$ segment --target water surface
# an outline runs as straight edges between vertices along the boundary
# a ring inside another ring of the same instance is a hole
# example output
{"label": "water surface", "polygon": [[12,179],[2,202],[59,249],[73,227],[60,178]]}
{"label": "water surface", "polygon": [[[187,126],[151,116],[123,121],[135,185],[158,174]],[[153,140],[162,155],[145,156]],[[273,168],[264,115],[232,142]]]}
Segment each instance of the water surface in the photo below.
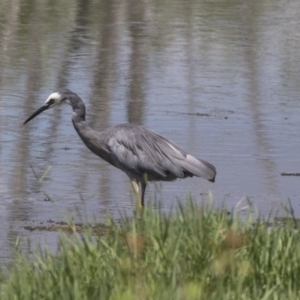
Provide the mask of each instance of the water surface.
{"label": "water surface", "polygon": [[[50,220],[59,221],[67,217],[77,220],[87,217],[102,220],[107,212],[117,218],[120,210],[131,213],[134,201],[128,178],[121,172],[95,156],[82,144],[71,123],[72,111],[68,106],[45,112],[25,126],[21,125],[29,115],[44,103],[49,94],[61,87],[67,87],[80,95],[87,105],[87,120],[93,128],[100,130],[119,123],[130,122],[147,126],[170,139],[190,153],[214,164],[218,172],[215,185],[198,178],[154,185],[150,184],[145,200],[163,199],[160,205],[166,212],[179,200],[184,204],[186,195],[190,192],[198,202],[205,200],[207,191],[211,190],[216,204],[224,203],[230,210],[245,195],[263,215],[278,209],[290,198],[296,215],[300,216],[299,203],[299,177],[282,177],[281,172],[300,172],[299,152],[300,132],[300,5],[299,1],[198,1],[194,0],[160,1],[90,1],[86,0],[70,1],[19,1],[0,1],[0,171],[1,257],[7,257],[17,236],[53,241],[53,235],[43,233],[35,235],[24,230],[24,224]],[[41,187],[32,169],[41,177],[49,166],[53,167]],[[44,189],[51,196],[54,202],[45,201]]]}

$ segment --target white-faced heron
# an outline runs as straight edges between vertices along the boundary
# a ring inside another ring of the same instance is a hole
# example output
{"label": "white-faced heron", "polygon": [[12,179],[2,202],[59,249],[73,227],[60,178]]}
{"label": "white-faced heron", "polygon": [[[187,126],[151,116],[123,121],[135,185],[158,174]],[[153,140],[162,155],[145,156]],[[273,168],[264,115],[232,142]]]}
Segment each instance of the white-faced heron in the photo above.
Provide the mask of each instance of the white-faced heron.
{"label": "white-faced heron", "polygon": [[33,113],[24,123],[25,124],[42,112],[50,108],[63,103],[67,103],[72,106],[73,111],[72,122],[75,129],[84,143],[92,152],[112,165],[125,172],[131,180],[135,195],[139,205],[143,207],[146,186],[148,181],[172,181],[178,178],[183,178],[196,176],[204,178],[212,182],[215,182],[216,172],[216,168],[211,164],[203,160],[196,158],[182,150],[177,145],[160,135],[144,127],[132,124],[122,124],[111,127],[101,132],[96,131],[89,126],[85,119],[85,107],[84,103],[78,95],[67,89],[62,89],[50,95],[43,106]]}

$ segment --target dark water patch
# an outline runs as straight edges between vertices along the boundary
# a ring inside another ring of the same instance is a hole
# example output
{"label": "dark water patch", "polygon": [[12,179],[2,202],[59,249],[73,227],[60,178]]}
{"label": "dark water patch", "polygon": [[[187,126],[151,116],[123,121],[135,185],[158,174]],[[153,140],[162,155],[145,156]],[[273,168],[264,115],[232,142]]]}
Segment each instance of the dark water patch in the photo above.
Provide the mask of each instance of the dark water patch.
{"label": "dark water patch", "polygon": [[109,226],[102,224],[90,225],[82,224],[78,223],[74,224],[63,221],[56,222],[51,220],[46,221],[48,222],[38,222],[40,223],[35,225],[33,221],[31,225],[26,225],[22,228],[31,232],[34,231],[38,231],[59,232],[76,233],[80,233],[89,230],[93,233],[98,234],[104,234],[109,230]]}

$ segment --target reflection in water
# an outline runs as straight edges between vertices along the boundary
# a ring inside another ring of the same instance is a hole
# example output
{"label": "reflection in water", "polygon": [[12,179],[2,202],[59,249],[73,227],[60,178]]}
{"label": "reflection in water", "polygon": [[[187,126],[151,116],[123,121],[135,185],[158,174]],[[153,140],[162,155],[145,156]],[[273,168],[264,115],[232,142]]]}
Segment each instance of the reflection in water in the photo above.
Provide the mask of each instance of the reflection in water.
{"label": "reflection in water", "polygon": [[75,15],[74,22],[72,22],[72,28],[66,39],[66,49],[64,55],[63,53],[62,61],[59,67],[60,68],[57,79],[57,89],[61,88],[65,88],[69,84],[68,80],[72,69],[76,61],[77,57],[80,57],[81,50],[87,45],[86,41],[88,37],[88,33],[89,17],[90,17],[89,12],[90,0],[77,0],[77,8],[75,11]]}
{"label": "reflection in water", "polygon": [[[258,63],[260,60],[254,48],[246,48],[244,53],[245,57],[245,61],[248,65],[249,76],[248,74],[249,86],[246,98],[249,104],[250,112],[253,121],[251,122],[253,126],[255,142],[257,143],[256,153],[257,157],[257,164],[258,168],[261,168],[264,175],[264,183],[268,193],[274,194],[278,194],[279,192],[277,184],[277,180],[278,176],[275,163],[271,157],[270,151],[272,148],[268,135],[267,129],[263,122],[263,116],[261,109],[264,104],[259,102],[263,101],[263,95],[260,94],[259,71],[259,67]],[[257,36],[257,31],[254,31],[252,27],[249,27],[249,24],[256,24],[258,16],[258,13],[252,3],[250,3],[248,13],[244,16],[249,20],[245,20],[245,24],[244,29],[249,41],[254,42],[258,40]]]}
{"label": "reflection in water", "polygon": [[[46,113],[24,128],[21,123],[44,101],[46,96],[57,88],[67,86],[79,94],[87,104],[87,120],[97,131],[124,121],[142,124],[166,136],[196,156],[202,157],[216,165],[218,172],[216,184],[208,186],[198,179],[162,185],[163,208],[168,210],[177,198],[183,199],[189,190],[198,198],[200,192],[211,189],[218,204],[228,195],[227,205],[231,207],[244,195],[248,196],[261,211],[268,212],[271,204],[277,206],[288,197],[295,202],[299,193],[297,178],[281,178],[280,172],[299,172],[298,148],[300,119],[299,106],[299,36],[300,5],[298,1],[277,0],[269,2],[255,1],[239,3],[228,1],[223,3],[176,0],[172,2],[144,0],[78,1],[26,1],[15,0],[0,2],[0,149],[1,167],[0,172],[1,214],[4,230],[0,240],[10,245],[17,234],[28,235],[20,230],[19,221],[44,221],[48,219],[59,220],[70,214],[77,218],[77,210],[81,213],[86,211],[89,217],[102,218],[106,210],[117,217],[119,210],[132,212],[131,190],[126,177],[95,157],[82,145],[71,124],[71,111],[69,107]],[[31,164],[40,176],[50,165],[52,170],[43,183],[44,187],[53,197],[55,204],[45,202],[39,185],[31,170]],[[155,192],[153,188],[148,191],[147,197],[154,197]]]}
{"label": "reflection in water", "polygon": [[131,43],[130,45],[131,51],[129,63],[129,89],[127,105],[127,110],[128,122],[143,125],[143,117],[145,102],[145,86],[149,45],[149,35],[150,21],[148,17],[147,11],[151,10],[151,1],[144,0],[136,6],[133,0],[128,7],[129,31],[129,35],[131,39]]}
{"label": "reflection in water", "polygon": [[[117,5],[118,1],[110,1],[103,3],[103,19],[99,25],[97,52],[95,62],[96,62],[93,68],[93,77],[92,90],[91,107],[93,107],[93,112],[91,116],[90,121],[93,127],[102,130],[108,127],[111,107],[111,102],[113,101],[114,91],[117,79],[117,69],[116,65],[118,54],[118,40],[120,37],[120,15],[123,9],[117,9]],[[111,196],[110,191],[108,165],[103,163],[98,171],[103,175],[99,178],[98,193],[100,198],[103,199],[103,204],[107,205]],[[91,154],[84,151],[85,158]],[[86,175],[81,174],[79,181]],[[84,174],[86,170],[82,170]]]}

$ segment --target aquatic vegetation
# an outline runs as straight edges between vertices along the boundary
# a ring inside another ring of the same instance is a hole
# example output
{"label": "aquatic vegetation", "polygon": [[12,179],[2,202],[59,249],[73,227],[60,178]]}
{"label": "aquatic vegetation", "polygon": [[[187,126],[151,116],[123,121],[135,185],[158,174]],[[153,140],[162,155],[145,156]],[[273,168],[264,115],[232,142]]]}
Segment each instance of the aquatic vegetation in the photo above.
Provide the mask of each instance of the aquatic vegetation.
{"label": "aquatic vegetation", "polygon": [[184,207],[180,207],[168,215],[146,207],[141,219],[123,217],[120,223],[109,219],[102,232],[100,225],[95,232],[90,227],[73,234],[61,233],[59,252],[52,254],[44,250],[37,253],[30,260],[25,254],[18,254],[7,274],[1,278],[1,299],[155,299],[298,299],[300,291],[300,234],[297,222],[291,217],[284,225],[272,226],[267,222],[258,220],[254,222],[250,212],[247,218],[241,219],[235,212],[229,213],[222,209],[216,209],[210,204],[200,206],[192,202]]}

